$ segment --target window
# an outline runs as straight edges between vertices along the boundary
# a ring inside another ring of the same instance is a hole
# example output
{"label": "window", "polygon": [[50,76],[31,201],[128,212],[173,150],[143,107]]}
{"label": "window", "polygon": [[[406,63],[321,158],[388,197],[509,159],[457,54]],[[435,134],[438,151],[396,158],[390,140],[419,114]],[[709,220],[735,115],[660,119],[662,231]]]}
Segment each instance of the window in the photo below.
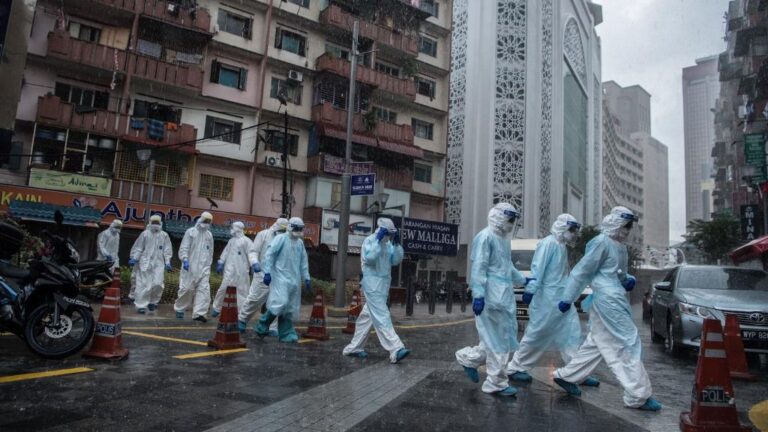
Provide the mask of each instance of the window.
{"label": "window", "polygon": [[421,0],[420,5],[420,9],[428,13],[436,18],[438,17],[439,5],[435,0]]}
{"label": "window", "polygon": [[[334,57],[349,61],[350,51],[347,49],[334,44],[327,43],[325,46],[325,52],[328,53]],[[366,53],[357,56],[357,63],[360,65],[369,66],[371,58],[371,53]]]}
{"label": "window", "polygon": [[165,105],[147,101],[137,99],[134,104],[133,117],[140,118],[147,118],[160,121],[174,123],[180,123],[182,111],[169,105]]}
{"label": "window", "polygon": [[400,77],[400,69],[394,66],[387,64],[379,62],[376,62],[376,70],[395,77]]}
{"label": "window", "polygon": [[211,116],[206,116],[206,120],[205,137],[215,137],[214,139],[239,145],[241,142],[241,133],[242,123],[219,118]]}
{"label": "window", "polygon": [[245,90],[246,86],[248,70],[244,68],[229,65],[213,60],[211,64],[211,74],[210,81],[225,86],[241,90]]}
{"label": "window", "polygon": [[218,176],[206,174],[200,174],[200,180],[198,196],[215,199],[220,199],[228,201],[232,201],[233,193],[234,179],[232,178]]}
{"label": "window", "polygon": [[5,169],[16,170],[20,169],[21,160],[21,156],[23,152],[23,143],[20,141],[12,141],[13,131],[6,129],[0,128],[0,168]]}
{"label": "window", "polygon": [[432,39],[425,36],[420,36],[419,47],[419,52],[435,57],[437,56],[437,41]]}
{"label": "window", "polygon": [[341,195],[342,187],[341,183],[333,183],[332,185],[331,196],[331,207],[333,208],[337,207],[340,203],[341,201]]}
{"label": "window", "polygon": [[305,8],[309,8],[310,4],[310,0],[283,0],[283,2],[286,2],[298,5]]}
{"label": "window", "polygon": [[84,41],[98,43],[100,38],[101,30],[98,28],[79,23],[78,22],[70,21],[68,26],[68,30],[71,37]]}
{"label": "window", "polygon": [[429,97],[430,99],[434,99],[435,95],[436,87],[436,82],[432,80],[422,77],[417,77],[416,83],[417,85],[417,90],[418,94]]}
{"label": "window", "polygon": [[[281,153],[283,152],[284,136],[284,132],[276,130],[265,130],[265,137],[267,144],[267,149],[274,152]],[[299,137],[298,135],[288,133],[288,140],[289,146],[288,151],[291,156],[298,156]]]}
{"label": "window", "polygon": [[412,125],[414,133],[416,137],[429,140],[433,140],[433,132],[434,124],[420,120],[414,118],[412,121]]}
{"label": "window", "polygon": [[432,166],[427,164],[419,163],[414,163],[414,180],[427,183],[431,183],[432,181],[431,177],[432,171]]}
{"label": "window", "polygon": [[[348,83],[336,82],[327,82],[321,81],[315,85],[313,99],[313,104],[321,104],[327,102],[331,103],[335,107],[342,110],[347,110],[347,103]],[[364,86],[354,93],[356,93],[356,100],[354,106],[354,111],[357,112],[367,111],[370,105],[370,91]]]}
{"label": "window", "polygon": [[284,80],[272,76],[270,95],[271,98],[278,99],[278,95],[282,87],[285,91],[288,101],[296,105],[301,105],[302,99],[303,86],[291,84]]}
{"label": "window", "polygon": [[108,108],[109,100],[109,93],[101,91],[89,89],[86,89],[71,85],[57,82],[55,85],[55,95],[61,99],[62,101],[71,103],[80,107],[89,107],[106,110]]}
{"label": "window", "polygon": [[393,111],[380,107],[375,107],[376,115],[376,119],[383,122],[390,123],[396,123],[397,117],[397,113]]}
{"label": "window", "polygon": [[306,37],[294,32],[277,27],[275,39],[275,48],[285,50],[304,57],[306,49]]}
{"label": "window", "polygon": [[246,39],[251,39],[252,27],[252,19],[247,17],[241,16],[233,13],[226,10],[220,9],[218,15],[218,19],[217,23],[220,31],[222,31],[240,36]]}

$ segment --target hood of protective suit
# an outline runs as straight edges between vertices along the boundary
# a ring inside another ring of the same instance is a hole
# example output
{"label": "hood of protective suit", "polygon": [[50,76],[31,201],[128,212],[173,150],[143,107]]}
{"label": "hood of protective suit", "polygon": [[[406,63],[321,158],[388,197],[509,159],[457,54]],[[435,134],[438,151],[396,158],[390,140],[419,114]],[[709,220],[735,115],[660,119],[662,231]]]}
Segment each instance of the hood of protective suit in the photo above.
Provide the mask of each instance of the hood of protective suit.
{"label": "hood of protective suit", "polygon": [[618,241],[625,241],[628,234],[628,230],[622,228],[628,223],[633,220],[637,220],[632,211],[625,207],[621,206],[618,206],[613,208],[609,214],[605,216],[601,224],[601,232],[606,235]]}
{"label": "hood of protective suit", "polygon": [[377,221],[377,230],[383,229],[387,231],[383,239],[385,243],[389,241],[389,239],[397,233],[397,230],[392,220],[388,218],[379,218]]}
{"label": "hood of protective suit", "polygon": [[297,217],[292,217],[288,222],[288,230],[292,239],[298,239],[303,238],[304,223],[302,219]]}
{"label": "hood of protective suit", "polygon": [[203,212],[200,217],[197,221],[195,225],[195,226],[198,230],[205,231],[209,229],[213,218],[210,212]]}
{"label": "hood of protective suit", "polygon": [[284,218],[278,218],[276,221],[270,228],[273,232],[285,232],[287,229],[289,223],[288,219]]}
{"label": "hood of protective suit", "polygon": [[232,225],[230,232],[233,237],[240,237],[244,236],[244,223],[239,221],[235,221]]}
{"label": "hood of protective suit", "polygon": [[123,225],[121,220],[116,219],[111,222],[110,227],[110,232],[114,234],[118,234],[122,228]]}
{"label": "hood of protective suit", "polygon": [[151,232],[159,232],[162,228],[162,218],[158,215],[152,215],[150,218],[148,228]]}
{"label": "hood of protective suit", "polygon": [[[488,218],[488,225],[494,234],[505,237],[513,233],[519,217],[519,213],[514,206],[508,203],[498,203],[489,211]],[[509,220],[514,217],[514,222]]]}
{"label": "hood of protective suit", "polygon": [[572,226],[578,226],[578,221],[571,214],[562,214],[557,217],[552,226],[550,231],[560,243],[572,244],[575,241],[577,234],[569,231]]}

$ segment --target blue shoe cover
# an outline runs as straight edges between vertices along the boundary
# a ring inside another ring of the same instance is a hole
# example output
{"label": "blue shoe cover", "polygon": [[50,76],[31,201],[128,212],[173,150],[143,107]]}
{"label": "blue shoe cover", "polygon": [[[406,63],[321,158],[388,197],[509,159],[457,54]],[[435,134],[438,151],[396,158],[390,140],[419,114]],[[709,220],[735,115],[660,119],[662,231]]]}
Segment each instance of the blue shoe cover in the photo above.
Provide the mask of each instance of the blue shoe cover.
{"label": "blue shoe cover", "polygon": [[496,394],[500,396],[510,397],[511,396],[515,396],[518,391],[516,387],[508,386],[503,390],[497,393]]}
{"label": "blue shoe cover", "polygon": [[531,375],[524,371],[520,371],[522,372],[516,372],[508,376],[509,379],[513,381],[522,382],[532,382],[532,378]]}
{"label": "blue shoe cover", "polygon": [[178,312],[177,310],[176,314],[176,318],[179,319],[183,319],[184,317],[184,312]]}
{"label": "blue shoe cover", "polygon": [[479,383],[479,374],[477,369],[475,368],[468,367],[464,366],[463,368],[466,375],[471,381],[475,383]]}
{"label": "blue shoe cover", "polygon": [[143,308],[138,308],[137,311],[138,314],[145,314],[146,312],[147,311]]}
{"label": "blue shoe cover", "polygon": [[362,359],[364,359],[368,357],[368,353],[365,351],[361,351],[357,352],[354,352],[347,355],[350,357],[354,357]]}
{"label": "blue shoe cover", "polygon": [[554,378],[554,382],[566,391],[569,395],[576,396],[581,396],[581,391],[578,385],[571,383],[559,378]]}
{"label": "blue shoe cover", "polygon": [[247,329],[247,323],[243,321],[239,321],[238,319],[238,329],[240,333],[245,333]]}
{"label": "blue shoe cover", "polygon": [[662,409],[662,405],[656,400],[652,397],[649,397],[643,405],[638,408],[638,409],[648,411],[658,411]]}
{"label": "blue shoe cover", "polygon": [[396,354],[396,358],[395,363],[397,363],[401,361],[407,357],[410,353],[410,350],[409,350],[405,348],[401,348]]}
{"label": "blue shoe cover", "polygon": [[269,330],[267,336],[272,337],[278,337],[279,335],[278,331],[274,330]]}
{"label": "blue shoe cover", "polygon": [[582,386],[593,387],[599,387],[600,385],[600,381],[596,378],[592,376],[588,376],[581,384]]}
{"label": "blue shoe cover", "polygon": [[155,311],[157,309],[157,305],[155,304],[149,304],[148,306],[148,310],[151,311]]}
{"label": "blue shoe cover", "polygon": [[218,317],[220,314],[220,312],[215,310],[214,308],[211,313],[211,317],[214,318]]}
{"label": "blue shoe cover", "polygon": [[295,334],[291,334],[279,339],[280,342],[287,343],[297,343],[298,341],[298,336]]}

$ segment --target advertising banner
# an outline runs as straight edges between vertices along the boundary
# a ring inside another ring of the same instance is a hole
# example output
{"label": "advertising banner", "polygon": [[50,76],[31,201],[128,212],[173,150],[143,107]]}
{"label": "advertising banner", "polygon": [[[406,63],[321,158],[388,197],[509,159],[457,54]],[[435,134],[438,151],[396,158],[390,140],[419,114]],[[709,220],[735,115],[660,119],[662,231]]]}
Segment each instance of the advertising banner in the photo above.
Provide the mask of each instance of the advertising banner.
{"label": "advertising banner", "polygon": [[401,232],[401,236],[403,247],[405,252],[411,254],[433,255],[444,256],[456,256],[458,251],[458,225],[454,224],[409,218],[405,218],[403,223],[400,217],[390,217]]}
{"label": "advertising banner", "polygon": [[112,180],[107,178],[101,177],[90,176],[74,173],[70,173],[58,171],[52,171],[32,168],[30,171],[29,186],[45,189],[50,189],[68,192],[89,194],[103,196],[110,196],[111,190]]}
{"label": "advertising banner", "polygon": [[[366,237],[371,234],[374,226],[373,218],[368,215],[350,214],[348,230],[348,253],[358,253]],[[339,212],[327,210],[323,211],[321,228],[322,232],[320,238],[321,243],[328,245],[333,250],[337,250],[338,245],[339,225]]]}

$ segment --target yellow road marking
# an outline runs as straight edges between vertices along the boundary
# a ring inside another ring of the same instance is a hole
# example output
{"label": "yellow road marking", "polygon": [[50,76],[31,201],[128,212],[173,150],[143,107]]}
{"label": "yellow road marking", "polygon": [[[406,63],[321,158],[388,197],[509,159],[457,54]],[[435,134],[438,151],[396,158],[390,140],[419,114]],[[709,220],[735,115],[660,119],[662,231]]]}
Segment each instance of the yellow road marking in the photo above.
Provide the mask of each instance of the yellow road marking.
{"label": "yellow road marking", "polygon": [[406,325],[398,325],[394,327],[402,329],[411,329],[428,328],[443,327],[456,325],[476,321],[472,318],[470,319],[450,322],[444,323],[424,324]]}
{"label": "yellow road marking", "polygon": [[174,358],[179,359],[191,359],[212,356],[233,354],[248,351],[248,348],[239,348],[237,349],[224,350],[205,352],[193,353],[181,355],[173,356]]}
{"label": "yellow road marking", "polygon": [[173,338],[132,331],[127,331],[123,330],[123,333],[130,335],[144,337],[157,340],[175,342],[184,343],[193,345],[204,346],[208,346],[207,343],[185,339]]}
{"label": "yellow road marking", "polygon": [[756,404],[749,410],[748,414],[749,418],[752,422],[759,430],[764,431],[768,431],[768,400]]}
{"label": "yellow road marking", "polygon": [[82,367],[74,368],[54,370],[43,372],[28,373],[15,375],[12,375],[0,377],[0,383],[8,383],[27,380],[75,374],[94,371],[94,369]]}

